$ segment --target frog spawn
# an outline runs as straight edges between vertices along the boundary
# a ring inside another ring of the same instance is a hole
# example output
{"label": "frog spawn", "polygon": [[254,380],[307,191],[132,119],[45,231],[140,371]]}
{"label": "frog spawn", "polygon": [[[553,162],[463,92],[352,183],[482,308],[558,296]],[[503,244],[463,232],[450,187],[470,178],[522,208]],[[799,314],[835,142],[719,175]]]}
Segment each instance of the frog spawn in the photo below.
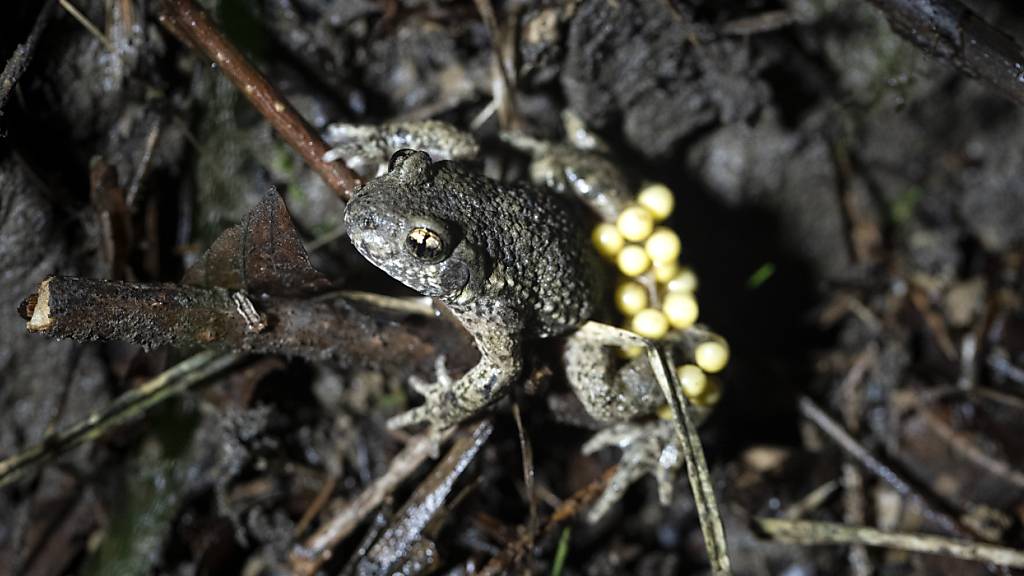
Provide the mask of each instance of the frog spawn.
{"label": "frog spawn", "polygon": [[[636,201],[623,209],[614,222],[603,222],[596,225],[590,237],[596,249],[604,258],[614,263],[622,277],[615,291],[615,305],[623,317],[623,327],[652,340],[661,340],[671,336],[672,331],[686,331],[695,326],[699,316],[699,308],[695,294],[698,284],[697,276],[691,269],[680,264],[681,243],[676,233],[668,227],[658,225],[673,213],[675,201],[672,191],[663,184],[653,183],[644,187],[637,196]],[[693,349],[693,362],[679,365],[676,370],[683,393],[695,406],[710,407],[717,403],[721,395],[721,385],[717,378],[708,376],[722,371],[728,363],[729,349],[725,339],[711,332],[701,332]],[[621,354],[627,358],[635,358],[642,353],[642,348],[625,348]],[[663,417],[671,417],[666,407],[659,413]]]}

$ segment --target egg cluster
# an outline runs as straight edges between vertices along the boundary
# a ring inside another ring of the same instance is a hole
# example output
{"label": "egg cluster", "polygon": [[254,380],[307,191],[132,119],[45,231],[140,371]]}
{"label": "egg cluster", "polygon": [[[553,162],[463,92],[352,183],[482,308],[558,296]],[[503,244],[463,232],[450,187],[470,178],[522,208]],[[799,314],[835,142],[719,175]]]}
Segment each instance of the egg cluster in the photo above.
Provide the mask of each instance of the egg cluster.
{"label": "egg cluster", "polygon": [[[615,290],[615,305],[625,318],[624,327],[651,340],[663,339],[671,330],[686,330],[694,326],[699,316],[699,308],[695,295],[698,283],[695,273],[687,267],[680,265],[681,241],[672,229],[659,224],[670,216],[674,209],[675,197],[666,185],[656,183],[645,186],[637,196],[636,201],[621,212],[614,223],[606,222],[598,224],[593,231],[592,240],[597,251],[616,266],[623,277]],[[722,371],[728,362],[729,350],[724,338],[714,335],[695,345],[693,352],[693,363],[677,366],[678,378],[683,392],[694,404],[706,406],[715,404],[721,395],[717,380],[707,376]],[[641,354],[640,348],[622,350],[625,356],[631,358]]]}

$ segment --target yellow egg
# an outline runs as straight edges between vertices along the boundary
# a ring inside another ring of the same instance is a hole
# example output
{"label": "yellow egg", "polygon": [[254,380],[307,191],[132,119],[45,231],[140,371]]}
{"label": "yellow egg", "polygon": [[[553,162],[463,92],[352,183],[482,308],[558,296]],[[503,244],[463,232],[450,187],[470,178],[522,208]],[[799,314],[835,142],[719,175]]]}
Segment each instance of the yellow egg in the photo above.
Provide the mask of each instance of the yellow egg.
{"label": "yellow egg", "polygon": [[616,223],[618,229],[622,236],[627,240],[636,242],[640,242],[646,239],[652,233],[654,226],[654,218],[650,211],[641,206],[633,205],[623,210],[619,216]]}
{"label": "yellow egg", "polygon": [[656,281],[662,284],[666,283],[676,276],[679,270],[679,266],[678,261],[674,260],[666,262],[653,262],[654,276]]}
{"label": "yellow egg", "polygon": [[674,277],[667,281],[666,287],[669,292],[676,292],[691,293],[695,292],[698,286],[698,280],[696,275],[689,267],[682,267]]}
{"label": "yellow egg", "polygon": [[595,247],[600,254],[608,258],[613,258],[621,251],[625,244],[625,240],[619,232],[615,225],[608,223],[601,223],[596,226],[592,233],[592,241]]}
{"label": "yellow egg", "polygon": [[629,316],[634,315],[648,306],[649,300],[648,290],[638,282],[628,281],[620,284],[617,288],[615,294],[615,302],[618,309],[622,314]]}
{"label": "yellow egg", "polygon": [[658,408],[657,413],[658,418],[662,420],[672,420],[674,416],[672,410],[670,406],[666,404]]}
{"label": "yellow egg", "polygon": [[625,275],[631,277],[636,277],[648,270],[651,264],[650,259],[644,249],[637,245],[627,245],[617,254],[616,261],[619,270]]}
{"label": "yellow egg", "polygon": [[704,371],[699,367],[693,364],[686,364],[677,367],[677,374],[681,390],[688,399],[692,400],[701,396],[705,391],[708,383],[708,379]]}
{"label": "yellow egg", "polygon": [[644,348],[639,346],[627,346],[619,349],[619,353],[620,357],[627,359],[633,359],[638,357],[644,352]]}
{"label": "yellow egg", "polygon": [[634,332],[644,337],[652,339],[659,339],[663,337],[667,334],[669,327],[668,320],[663,312],[659,310],[651,308],[647,308],[637,313],[630,321],[630,329]]}
{"label": "yellow egg", "polygon": [[681,245],[678,235],[672,230],[666,227],[657,227],[645,242],[645,249],[653,262],[658,263],[675,261],[679,256],[681,249]]}
{"label": "yellow egg", "polygon": [[716,373],[724,369],[729,359],[729,349],[724,340],[713,339],[702,343],[697,346],[694,351],[694,355],[695,363],[707,373]]}
{"label": "yellow egg", "polygon": [[712,377],[707,379],[707,384],[703,392],[692,400],[695,405],[706,407],[717,404],[721,397],[722,391],[720,381],[716,378]]}
{"label": "yellow egg", "polygon": [[671,190],[663,184],[659,183],[652,183],[644,187],[637,196],[637,200],[640,205],[648,209],[657,221],[663,220],[671,214],[674,208],[675,199]]}
{"label": "yellow egg", "polygon": [[696,322],[699,315],[699,307],[692,293],[680,292],[670,292],[665,295],[662,305],[662,308],[672,327],[679,329],[683,329],[690,328]]}

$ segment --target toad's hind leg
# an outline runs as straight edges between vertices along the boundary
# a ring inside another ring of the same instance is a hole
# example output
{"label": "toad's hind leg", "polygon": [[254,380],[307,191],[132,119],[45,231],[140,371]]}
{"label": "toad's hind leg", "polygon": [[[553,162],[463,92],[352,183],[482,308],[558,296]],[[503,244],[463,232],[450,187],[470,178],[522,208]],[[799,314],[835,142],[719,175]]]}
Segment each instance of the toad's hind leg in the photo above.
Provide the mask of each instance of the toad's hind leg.
{"label": "toad's hind leg", "polygon": [[604,516],[634,482],[651,473],[657,481],[660,501],[666,505],[670,502],[675,478],[682,461],[671,422],[656,419],[636,420],[655,413],[665,401],[646,356],[641,356],[616,369],[614,349],[584,332],[580,332],[567,339],[564,355],[564,361],[567,380],[589,415],[610,426],[594,435],[583,447],[583,453],[590,454],[607,447],[619,447],[622,451],[619,467],[602,494],[587,513],[588,520],[594,522]]}
{"label": "toad's hind leg", "polygon": [[582,452],[589,455],[607,447],[618,447],[623,451],[618,467],[604,491],[587,512],[586,517],[589,522],[595,522],[601,518],[623,497],[630,486],[647,474],[652,474],[656,480],[660,502],[667,507],[671,502],[676,477],[683,460],[671,423],[663,420],[616,424],[597,433],[584,444]]}
{"label": "toad's hind leg", "polygon": [[580,334],[575,334],[566,341],[563,357],[567,381],[589,414],[603,423],[620,423],[654,413],[664,402],[664,398],[658,386],[646,357],[642,356],[631,361],[620,367],[616,367],[615,349]]}
{"label": "toad's hind leg", "polygon": [[[628,331],[608,325],[592,321],[585,324],[574,334],[573,338],[583,338],[599,344],[622,346],[639,346],[643,347],[658,386],[667,401],[672,413],[671,423],[673,442],[677,442],[686,468],[704,537],[712,574],[719,575],[731,574],[724,529],[718,512],[715,493],[694,421],[689,412],[688,405],[679,388],[678,380],[669,368],[671,357],[655,346],[653,342]],[[667,462],[669,454],[661,452]],[[594,520],[595,514],[589,517]]]}

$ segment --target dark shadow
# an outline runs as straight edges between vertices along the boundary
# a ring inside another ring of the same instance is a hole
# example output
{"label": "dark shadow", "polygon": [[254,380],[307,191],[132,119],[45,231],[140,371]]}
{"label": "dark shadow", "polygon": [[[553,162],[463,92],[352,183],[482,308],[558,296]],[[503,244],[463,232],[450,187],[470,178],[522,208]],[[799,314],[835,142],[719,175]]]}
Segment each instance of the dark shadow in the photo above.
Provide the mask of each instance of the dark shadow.
{"label": "dark shadow", "polygon": [[[822,348],[828,340],[810,324],[810,312],[817,300],[814,287],[817,282],[805,260],[782,245],[779,216],[768,209],[753,206],[727,207],[709,195],[670,162],[656,167],[648,176],[666,183],[677,195],[677,208],[671,223],[683,239],[683,262],[694,268],[700,279],[698,298],[701,309],[701,321],[726,338],[731,348],[731,362],[722,376],[725,393],[711,421],[704,427],[717,458],[727,458],[752,444],[798,443],[795,395],[810,382],[813,350]],[[749,285],[751,275],[765,264],[773,264],[775,273],[757,287]]]}

